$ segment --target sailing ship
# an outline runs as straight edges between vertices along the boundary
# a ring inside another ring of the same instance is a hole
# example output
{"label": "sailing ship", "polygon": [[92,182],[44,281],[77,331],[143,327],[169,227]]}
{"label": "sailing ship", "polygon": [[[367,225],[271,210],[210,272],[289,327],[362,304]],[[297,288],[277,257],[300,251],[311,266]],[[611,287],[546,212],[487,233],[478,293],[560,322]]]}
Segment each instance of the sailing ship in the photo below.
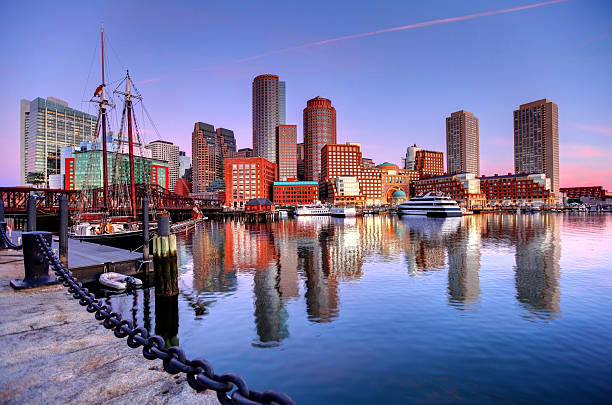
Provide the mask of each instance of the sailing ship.
{"label": "sailing ship", "polygon": [[[98,104],[98,125],[95,138],[101,137],[102,155],[102,188],[84,189],[76,221],[70,236],[74,239],[133,250],[141,249],[143,241],[143,225],[137,216],[137,191],[151,202],[150,193],[150,180],[146,174],[145,166],[142,161],[144,153],[140,153],[141,165],[144,177],[144,184],[136,184],[135,180],[134,131],[140,148],[142,146],[133,106],[133,99],[143,100],[134,85],[128,71],[113,93],[124,98],[118,142],[113,161],[112,185],[109,186],[109,171],[107,143],[108,110],[111,105],[107,97],[104,51],[104,32],[101,28],[102,81],[95,91],[91,101]],[[124,135],[124,125],[127,126],[127,138],[129,162],[129,183],[122,184],[121,170]],[[100,205],[98,212],[85,212],[85,205],[92,200]],[[148,230],[151,234],[157,227],[153,221]],[[125,81],[125,91],[117,90]],[[153,218],[155,218],[155,206],[151,203]],[[132,88],[136,91],[134,95]]]}

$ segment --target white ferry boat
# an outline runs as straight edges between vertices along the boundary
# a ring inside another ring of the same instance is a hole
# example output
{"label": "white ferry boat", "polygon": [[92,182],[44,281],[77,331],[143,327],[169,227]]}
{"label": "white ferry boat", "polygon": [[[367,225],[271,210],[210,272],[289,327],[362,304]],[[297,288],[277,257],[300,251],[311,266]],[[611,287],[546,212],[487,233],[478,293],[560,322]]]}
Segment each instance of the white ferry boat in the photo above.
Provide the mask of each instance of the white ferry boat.
{"label": "white ferry boat", "polygon": [[431,192],[419,197],[415,197],[397,206],[399,215],[422,215],[432,217],[458,217],[462,216],[462,212],[457,202],[448,197],[438,193]]}
{"label": "white ferry boat", "polygon": [[334,217],[356,217],[356,211],[355,207],[332,207],[330,211],[330,215]]}
{"label": "white ferry boat", "polygon": [[295,211],[295,216],[330,216],[330,211],[328,207],[321,205],[299,205]]}

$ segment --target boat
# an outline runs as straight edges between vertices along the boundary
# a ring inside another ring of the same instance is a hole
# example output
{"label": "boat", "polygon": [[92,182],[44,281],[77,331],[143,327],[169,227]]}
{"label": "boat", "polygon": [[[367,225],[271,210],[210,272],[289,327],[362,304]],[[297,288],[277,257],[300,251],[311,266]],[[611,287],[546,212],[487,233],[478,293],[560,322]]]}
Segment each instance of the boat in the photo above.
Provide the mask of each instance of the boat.
{"label": "boat", "polygon": [[327,206],[319,205],[299,205],[295,211],[295,216],[330,216],[330,210]]}
{"label": "boat", "polygon": [[442,193],[429,192],[425,194],[426,195],[414,197],[408,201],[398,205],[398,214],[403,215],[419,215],[431,217],[458,217],[462,216],[462,212],[457,202],[449,197],[442,194]]}
{"label": "boat", "polygon": [[129,276],[114,272],[105,272],[100,275],[99,280],[100,284],[104,285],[104,286],[118,290],[124,290],[128,288],[133,288],[138,287],[142,285],[142,280],[134,277]]}
{"label": "boat", "polygon": [[344,218],[349,217],[355,217],[356,215],[356,211],[355,207],[332,207],[330,211],[330,215],[333,217],[340,217]]}

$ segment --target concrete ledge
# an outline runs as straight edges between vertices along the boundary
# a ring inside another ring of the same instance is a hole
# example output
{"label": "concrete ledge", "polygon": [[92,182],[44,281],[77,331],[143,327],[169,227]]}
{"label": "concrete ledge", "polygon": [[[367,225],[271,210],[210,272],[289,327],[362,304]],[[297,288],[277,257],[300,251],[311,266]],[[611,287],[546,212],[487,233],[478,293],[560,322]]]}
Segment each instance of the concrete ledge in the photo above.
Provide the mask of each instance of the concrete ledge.
{"label": "concrete ledge", "polygon": [[142,348],[130,349],[124,339],[118,339],[70,296],[63,286],[53,286],[14,292],[9,286],[9,278],[23,275],[23,263],[18,261],[14,252],[0,253],[0,340],[4,343],[0,347],[0,402],[4,404],[66,404],[73,403],[96,404],[218,404],[215,393],[208,392],[197,394],[187,383],[184,374],[173,376],[164,372],[160,360],[149,361],[142,357]]}

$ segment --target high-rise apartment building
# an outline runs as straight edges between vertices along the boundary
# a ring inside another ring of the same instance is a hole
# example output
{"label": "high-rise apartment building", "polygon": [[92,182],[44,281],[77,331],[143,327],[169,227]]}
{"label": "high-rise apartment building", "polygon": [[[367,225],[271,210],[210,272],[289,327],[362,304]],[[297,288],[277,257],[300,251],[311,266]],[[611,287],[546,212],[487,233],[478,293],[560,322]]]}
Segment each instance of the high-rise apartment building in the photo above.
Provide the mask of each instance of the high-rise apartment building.
{"label": "high-rise apartment building", "polygon": [[518,174],[522,173],[533,174],[544,173],[551,181],[551,189],[555,195],[559,197],[559,144],[558,121],[558,105],[546,99],[543,99],[526,104],[520,105],[519,109],[514,111],[514,154],[515,172]]}
{"label": "high-rise apartment building", "polygon": [[312,181],[319,181],[321,170],[321,150],[327,144],[336,144],[336,110],[331,104],[331,100],[320,97],[316,97],[307,101],[307,106],[303,111],[303,119],[304,137],[305,153],[304,174],[305,180]]}
{"label": "high-rise apartment building", "polygon": [[279,81],[278,75],[267,74],[254,77],[252,88],[252,100],[253,104],[252,108],[253,130],[253,150],[254,156],[259,156],[267,159],[271,162],[276,162],[276,128],[278,125],[285,124],[285,102],[286,96],[285,91],[286,87],[285,82]]}
{"label": "high-rise apartment building", "polygon": [[471,173],[480,177],[479,150],[479,126],[478,119],[471,113],[464,110],[460,110],[451,114],[446,120],[447,167],[448,173]]}
{"label": "high-rise apartment building", "polygon": [[46,99],[38,98],[31,101],[25,100],[20,100],[20,112],[21,180],[22,184],[48,185],[49,175],[61,174],[61,148],[78,146],[82,141],[93,141],[96,135],[97,117],[68,107],[68,103],[52,97]]}
{"label": "high-rise apartment building", "polygon": [[419,178],[423,178],[437,176],[444,174],[444,170],[443,153],[441,152],[425,150],[418,147],[415,144],[407,148],[405,160],[404,169],[417,171],[419,174]]}
{"label": "high-rise apartment building", "polygon": [[196,122],[194,128],[192,135],[192,169],[193,193],[199,193],[206,192],[211,183],[216,180],[223,180],[224,176],[224,159],[232,157],[235,152],[235,142],[233,131],[222,128],[215,130],[212,125],[201,122]]}
{"label": "high-rise apartment building", "polygon": [[169,171],[168,188],[172,192],[174,191],[174,187],[179,177],[179,147],[171,142],[160,140],[156,140],[146,145],[145,148],[151,150],[152,158],[158,160],[167,162]]}
{"label": "high-rise apartment building", "polygon": [[276,132],[276,149],[278,173],[278,177],[280,181],[284,181],[297,178],[297,125],[278,125]]}
{"label": "high-rise apartment building", "polygon": [[297,144],[296,150],[297,156],[296,154],[297,162],[297,178],[300,180],[304,180],[304,161],[305,157],[304,144],[303,142]]}

